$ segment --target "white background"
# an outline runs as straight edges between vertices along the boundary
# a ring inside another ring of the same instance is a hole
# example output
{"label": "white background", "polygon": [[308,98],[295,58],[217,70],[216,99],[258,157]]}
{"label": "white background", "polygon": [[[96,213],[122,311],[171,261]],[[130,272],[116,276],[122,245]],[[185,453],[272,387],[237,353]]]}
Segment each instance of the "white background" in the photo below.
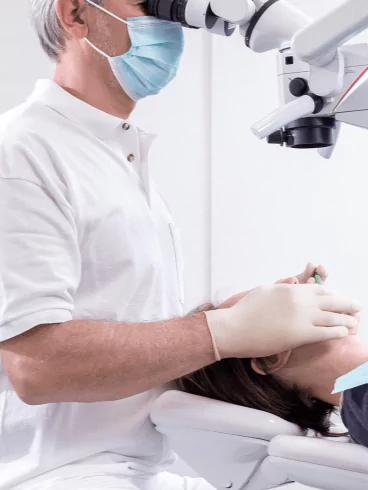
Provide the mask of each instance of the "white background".
{"label": "white background", "polygon": [[[202,32],[186,31],[186,51],[179,77],[160,97],[143,102],[133,118],[142,126],[161,135],[151,155],[156,177],[182,229],[186,267],[187,304],[189,308],[216,296],[252,287],[300,271],[308,260],[324,263],[330,269],[330,286],[356,297],[367,307],[368,244],[367,221],[368,199],[368,165],[365,156],[367,133],[361,130],[345,127],[334,157],[329,163],[321,159],[313,152],[280,149],[256,140],[249,131],[251,124],[274,108],[278,104],[275,54],[256,55],[247,50],[239,36],[228,39],[211,37]],[[0,19],[1,62],[0,67],[0,112],[23,100],[32,89],[35,80],[52,73],[52,67],[42,53],[29,23],[26,0],[3,3]],[[342,0],[294,0],[315,16]],[[364,329],[365,323],[363,316],[363,335],[368,339]]]}

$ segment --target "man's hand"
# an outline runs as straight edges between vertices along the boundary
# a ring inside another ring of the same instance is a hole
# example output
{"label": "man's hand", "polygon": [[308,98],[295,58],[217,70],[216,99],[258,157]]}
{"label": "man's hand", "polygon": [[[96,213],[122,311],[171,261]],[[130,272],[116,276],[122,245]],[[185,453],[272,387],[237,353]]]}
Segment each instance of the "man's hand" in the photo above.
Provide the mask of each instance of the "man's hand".
{"label": "man's hand", "polygon": [[309,284],[294,285],[280,284],[274,286],[256,289],[247,294],[232,307],[206,312],[209,329],[212,335],[217,360],[230,357],[262,357],[293,349],[299,346],[340,338],[347,336],[350,330],[356,328],[358,321],[354,316],[360,310],[359,306],[348,298],[329,293],[321,286]]}

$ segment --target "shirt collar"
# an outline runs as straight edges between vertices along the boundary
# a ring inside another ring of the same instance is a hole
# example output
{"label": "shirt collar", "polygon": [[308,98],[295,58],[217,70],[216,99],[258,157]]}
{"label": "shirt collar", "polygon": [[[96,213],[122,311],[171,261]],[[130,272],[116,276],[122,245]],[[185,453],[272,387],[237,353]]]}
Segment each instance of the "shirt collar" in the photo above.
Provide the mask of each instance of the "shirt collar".
{"label": "shirt collar", "polygon": [[[90,105],[74,96],[62,88],[52,80],[42,79],[37,82],[34,90],[29,99],[30,102],[36,101],[40,102],[61,114],[66,118],[85,128],[99,139],[105,140],[110,138],[116,136],[118,127],[120,129],[125,121],[117,117],[102,111]],[[139,134],[149,134],[139,129]]]}

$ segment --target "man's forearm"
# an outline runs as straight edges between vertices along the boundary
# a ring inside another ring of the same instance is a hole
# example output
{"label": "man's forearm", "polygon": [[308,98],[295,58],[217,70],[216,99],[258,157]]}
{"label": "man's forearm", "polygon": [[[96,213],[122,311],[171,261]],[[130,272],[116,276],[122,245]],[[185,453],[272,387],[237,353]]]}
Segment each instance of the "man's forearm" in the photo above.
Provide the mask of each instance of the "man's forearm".
{"label": "man's forearm", "polygon": [[190,317],[149,324],[124,324],[99,321],[73,321],[55,325],[41,325],[23,334],[0,345],[5,368],[18,393],[27,403],[38,404],[61,402],[91,402],[116,400],[131,396],[176,379],[214,362],[213,346],[204,313],[200,313]]}

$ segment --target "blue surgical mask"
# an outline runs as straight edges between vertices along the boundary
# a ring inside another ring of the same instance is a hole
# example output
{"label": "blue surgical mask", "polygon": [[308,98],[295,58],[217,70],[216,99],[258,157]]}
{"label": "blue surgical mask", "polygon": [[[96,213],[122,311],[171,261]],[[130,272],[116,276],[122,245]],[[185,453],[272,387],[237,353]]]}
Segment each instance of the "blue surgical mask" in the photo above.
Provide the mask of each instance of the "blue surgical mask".
{"label": "blue surgical mask", "polygon": [[364,363],[364,364],[353,370],[343,376],[339,377],[336,381],[334,389],[333,394],[338,393],[352,389],[363,385],[368,384],[368,363]]}
{"label": "blue surgical mask", "polygon": [[177,73],[184,45],[183,29],[181,25],[147,16],[127,18],[127,21],[89,0],[86,0],[89,4],[123,23],[127,24],[131,42],[131,49],[125,54],[113,57],[105,53],[86,38],[86,42],[99,53],[108,59],[113,72],[121,87],[132,100],[136,101],[145,97],[157,94],[170,83]]}

